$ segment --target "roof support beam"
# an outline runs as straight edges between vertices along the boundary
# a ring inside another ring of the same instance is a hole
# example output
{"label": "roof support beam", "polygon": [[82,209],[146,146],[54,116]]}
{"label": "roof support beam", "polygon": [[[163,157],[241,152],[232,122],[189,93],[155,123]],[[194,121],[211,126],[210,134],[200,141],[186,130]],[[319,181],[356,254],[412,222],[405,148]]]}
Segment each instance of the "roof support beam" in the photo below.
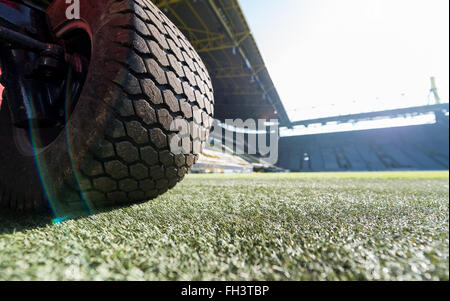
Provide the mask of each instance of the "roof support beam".
{"label": "roof support beam", "polygon": [[232,67],[218,68],[210,70],[210,73],[214,75],[216,79],[217,78],[232,78],[247,77],[251,77],[257,75],[260,71],[264,70],[265,66],[263,65],[256,65],[258,66],[253,66],[256,70],[255,72],[243,66],[236,67],[230,66]]}
{"label": "roof support beam", "polygon": [[184,1],[182,0],[157,0],[156,2],[156,6],[161,9],[165,7],[168,7],[169,5],[178,3]]}
{"label": "roof support beam", "polygon": [[[209,5],[225,30],[229,38],[232,42],[233,47],[235,47],[237,51],[241,56],[244,62],[250,64],[249,62],[250,62],[241,46],[239,41],[235,39],[235,36],[225,20],[220,10],[216,5],[214,0],[208,0]],[[262,93],[266,94],[266,92],[260,81],[258,76],[256,74],[255,79],[256,81],[260,87]],[[268,101],[270,102],[274,109],[276,109],[276,107],[272,100],[271,100],[270,96],[267,96]],[[252,69],[253,73],[255,73],[255,69],[254,71],[251,65],[249,65],[250,69]]]}
{"label": "roof support beam", "polygon": [[223,96],[234,95],[242,101],[247,103],[245,96],[253,96],[251,102],[257,102],[256,106],[264,106],[266,112],[264,116],[279,118],[282,123],[289,125],[290,121],[268,74],[267,69],[257,47],[238,1],[239,0],[152,0],[159,7],[173,18],[180,29],[186,34],[192,45],[204,60],[214,80],[221,91],[216,90],[216,94]]}

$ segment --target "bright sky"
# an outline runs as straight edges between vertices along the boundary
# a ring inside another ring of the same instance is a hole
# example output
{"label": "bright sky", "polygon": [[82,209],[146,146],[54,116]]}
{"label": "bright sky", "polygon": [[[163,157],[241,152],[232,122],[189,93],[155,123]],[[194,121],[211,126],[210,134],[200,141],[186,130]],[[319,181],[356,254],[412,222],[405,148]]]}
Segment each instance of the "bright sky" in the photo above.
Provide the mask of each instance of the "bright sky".
{"label": "bright sky", "polygon": [[447,103],[449,96],[449,0],[239,0],[272,78],[291,120],[308,119],[321,116],[344,114],[427,104],[431,76],[435,76],[441,98]]}

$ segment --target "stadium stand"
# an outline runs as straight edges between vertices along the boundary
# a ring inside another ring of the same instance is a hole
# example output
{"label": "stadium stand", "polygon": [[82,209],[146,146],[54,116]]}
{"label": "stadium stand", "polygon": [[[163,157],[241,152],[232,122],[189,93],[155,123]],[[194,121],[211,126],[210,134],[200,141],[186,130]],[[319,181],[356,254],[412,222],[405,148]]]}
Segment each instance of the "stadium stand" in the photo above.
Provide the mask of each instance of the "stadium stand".
{"label": "stadium stand", "polygon": [[420,125],[403,127],[378,129],[360,131],[320,134],[280,138],[280,155],[278,165],[283,168],[293,171],[377,171],[400,170],[449,170],[449,121],[447,117],[434,124]]}
{"label": "stadium stand", "polygon": [[[438,113],[443,109],[448,112],[448,104],[439,104],[428,106],[390,110],[381,112],[367,112],[354,115],[329,117],[291,122],[277,93],[239,4],[238,0],[205,0],[201,1],[181,0],[153,0],[182,31],[199,53],[210,72],[215,92],[216,105],[215,117],[222,122],[226,119],[261,119],[278,119],[280,126],[289,127],[331,122],[343,123],[377,118],[424,114],[431,111],[435,112],[437,121],[436,125],[425,125],[395,128],[280,138],[278,167],[263,164],[263,170],[319,171],[414,170],[448,169],[448,116]],[[234,166],[238,166],[241,159],[257,168],[260,157],[231,154],[229,149],[226,156],[218,155],[218,149],[213,142],[214,136],[206,153],[200,158],[197,170],[233,170]],[[223,136],[222,141],[222,152],[226,143]]]}
{"label": "stadium stand", "polygon": [[[239,143],[235,142],[238,136],[233,130],[225,128],[220,122],[216,121],[214,124],[214,130],[210,133],[209,140],[203,153],[201,154],[197,163],[192,170],[195,173],[236,173],[263,172],[285,172],[288,171],[270,163],[258,154],[250,154],[248,151],[249,147],[248,142],[248,134],[243,135],[244,140]],[[242,150],[247,150],[245,153],[237,152],[238,147]],[[257,134],[255,138],[257,139]]]}
{"label": "stadium stand", "polygon": [[247,158],[245,159],[234,154],[234,152],[228,149],[223,149],[217,146],[211,142],[200,155],[199,161],[194,166],[192,169],[192,173],[250,173],[254,171],[253,163]]}

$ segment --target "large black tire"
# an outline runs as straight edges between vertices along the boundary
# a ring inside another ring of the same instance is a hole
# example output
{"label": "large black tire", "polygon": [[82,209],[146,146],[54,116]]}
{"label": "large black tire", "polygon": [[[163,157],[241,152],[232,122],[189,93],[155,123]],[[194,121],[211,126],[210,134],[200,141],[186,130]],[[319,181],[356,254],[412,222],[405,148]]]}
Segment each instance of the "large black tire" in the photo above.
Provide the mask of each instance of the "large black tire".
{"label": "large black tire", "polygon": [[[177,133],[170,130],[173,119],[181,119],[200,126],[207,131],[210,129],[214,103],[211,80],[203,62],[185,37],[150,0],[81,0],[81,21],[91,37],[92,51],[88,75],[80,97],[64,131],[49,145],[32,153],[24,150],[23,142],[18,143],[17,130],[12,127],[8,110],[5,104],[0,112],[0,200],[3,205],[13,209],[26,211],[43,209],[49,205],[57,216],[69,214],[79,210],[88,210],[149,200],[167,191],[184,178],[198,158],[197,152],[203,147],[207,137],[192,135],[186,154],[174,154],[170,147],[170,139]],[[65,15],[66,5],[64,0],[56,0],[48,10],[52,26],[56,34],[67,22]]]}

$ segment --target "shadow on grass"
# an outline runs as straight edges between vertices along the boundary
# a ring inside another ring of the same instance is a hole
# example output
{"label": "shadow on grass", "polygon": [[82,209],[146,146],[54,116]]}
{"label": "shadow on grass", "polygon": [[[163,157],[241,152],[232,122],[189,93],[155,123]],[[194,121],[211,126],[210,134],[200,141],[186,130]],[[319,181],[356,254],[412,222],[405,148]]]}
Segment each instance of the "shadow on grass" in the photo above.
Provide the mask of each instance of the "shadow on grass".
{"label": "shadow on grass", "polygon": [[52,224],[53,216],[49,213],[21,213],[12,211],[12,210],[1,208],[0,211],[0,234],[11,234],[15,232],[45,227]]}
{"label": "shadow on grass", "polygon": [[62,223],[68,220],[77,220],[100,214],[122,209],[135,205],[146,203],[147,201],[143,201],[139,202],[136,202],[132,204],[122,204],[93,210],[88,213],[85,211],[80,211],[74,212],[63,218],[57,218],[52,214],[50,210],[38,213],[17,212],[10,209],[0,208],[0,234],[11,234],[18,232],[46,227],[58,223]]}

